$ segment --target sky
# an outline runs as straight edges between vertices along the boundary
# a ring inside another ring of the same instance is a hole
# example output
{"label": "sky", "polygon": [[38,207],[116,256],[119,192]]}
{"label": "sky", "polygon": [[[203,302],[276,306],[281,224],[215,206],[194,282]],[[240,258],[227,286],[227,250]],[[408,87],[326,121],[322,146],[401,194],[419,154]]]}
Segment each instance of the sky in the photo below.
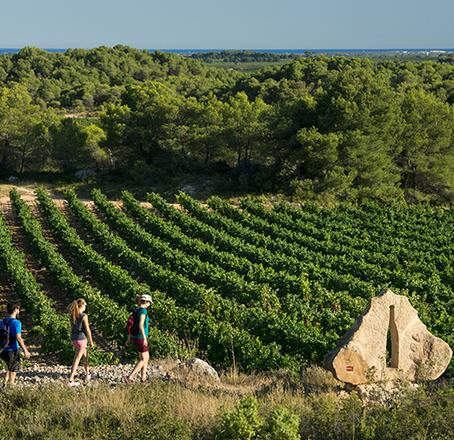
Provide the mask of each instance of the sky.
{"label": "sky", "polygon": [[15,0],[0,0],[0,48],[18,48],[26,46],[34,46],[44,48],[64,48],[73,47],[88,48],[104,45],[123,44],[139,48],[160,49],[281,49],[411,48],[454,48],[454,0],[347,0],[154,0]]}

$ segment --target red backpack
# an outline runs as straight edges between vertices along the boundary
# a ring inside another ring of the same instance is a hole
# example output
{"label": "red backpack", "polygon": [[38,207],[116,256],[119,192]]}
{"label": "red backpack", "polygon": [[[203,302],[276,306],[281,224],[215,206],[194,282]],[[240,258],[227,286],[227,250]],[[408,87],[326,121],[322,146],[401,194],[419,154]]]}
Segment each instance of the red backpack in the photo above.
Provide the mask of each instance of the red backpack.
{"label": "red backpack", "polygon": [[126,325],[126,328],[128,335],[132,335],[136,333],[137,333],[136,310],[133,312],[132,312],[128,318]]}

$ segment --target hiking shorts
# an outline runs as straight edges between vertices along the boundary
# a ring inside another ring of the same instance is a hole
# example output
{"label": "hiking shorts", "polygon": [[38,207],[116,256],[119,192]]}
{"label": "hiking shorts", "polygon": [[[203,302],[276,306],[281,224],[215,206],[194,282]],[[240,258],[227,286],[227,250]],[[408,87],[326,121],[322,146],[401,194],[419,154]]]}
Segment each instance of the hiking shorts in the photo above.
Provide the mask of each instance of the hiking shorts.
{"label": "hiking shorts", "polygon": [[20,365],[20,355],[19,351],[2,351],[0,354],[0,358],[5,362],[7,369],[10,372],[15,372],[19,371]]}
{"label": "hiking shorts", "polygon": [[82,349],[86,349],[87,347],[87,339],[82,339],[84,340],[73,340],[72,343],[73,347],[78,351]]}
{"label": "hiking shorts", "polygon": [[133,342],[137,352],[140,353],[148,352],[148,345],[145,345],[144,342],[146,340],[139,338],[133,338]]}

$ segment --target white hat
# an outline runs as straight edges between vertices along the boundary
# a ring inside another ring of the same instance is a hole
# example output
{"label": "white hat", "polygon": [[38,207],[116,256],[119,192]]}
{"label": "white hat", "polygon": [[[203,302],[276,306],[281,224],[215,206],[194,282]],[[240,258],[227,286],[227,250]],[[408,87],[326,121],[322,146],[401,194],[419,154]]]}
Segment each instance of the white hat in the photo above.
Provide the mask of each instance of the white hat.
{"label": "white hat", "polygon": [[150,295],[148,294],[141,294],[143,295],[139,295],[138,298],[139,301],[145,301],[150,302],[151,305],[153,302],[153,301]]}

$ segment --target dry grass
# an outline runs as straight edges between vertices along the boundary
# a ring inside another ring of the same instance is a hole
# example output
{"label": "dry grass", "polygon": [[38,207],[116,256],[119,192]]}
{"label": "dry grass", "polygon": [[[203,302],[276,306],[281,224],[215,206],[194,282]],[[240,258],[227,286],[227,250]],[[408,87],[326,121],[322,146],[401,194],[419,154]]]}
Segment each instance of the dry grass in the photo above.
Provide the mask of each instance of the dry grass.
{"label": "dry grass", "polygon": [[0,203],[9,202],[9,193],[11,189],[16,188],[20,195],[26,200],[35,199],[34,192],[38,184],[32,182],[30,183],[26,183],[18,185],[4,184],[0,184]]}
{"label": "dry grass", "polygon": [[14,187],[14,185],[4,184],[0,184],[0,203],[6,200],[9,200],[9,194],[10,190]]}
{"label": "dry grass", "polygon": [[[72,432],[80,433],[81,437],[70,438],[83,438],[87,423],[98,423],[102,424],[102,420],[115,420],[119,425],[119,430],[125,434],[133,432],[139,418],[145,423],[150,423],[147,419],[151,411],[163,419],[167,417],[181,421],[188,426],[210,430],[224,412],[232,410],[239,401],[239,397],[222,393],[211,393],[204,390],[191,389],[175,384],[168,384],[156,381],[146,386],[140,385],[127,385],[111,388],[106,385],[101,385],[74,390],[55,384],[39,388],[15,389],[8,390],[9,397],[17,407],[25,407],[17,423],[21,428],[21,435],[25,438],[46,438],[45,433],[51,428],[59,430],[58,425],[71,427]],[[17,417],[6,410],[0,417],[0,424],[11,423],[11,416]]]}
{"label": "dry grass", "polygon": [[[309,392],[305,390],[309,382],[312,388],[332,387],[336,384],[330,382],[316,366],[301,382],[283,372],[278,373],[275,378],[258,375],[252,376],[223,377],[223,383],[218,387],[192,387],[156,380],[147,385],[123,385],[112,388],[105,384],[77,389],[71,389],[57,384],[34,388],[13,388],[0,392],[0,438],[47,439],[131,439],[147,438],[163,440],[192,439],[214,440],[226,413],[231,413],[238,405],[245,390],[250,389],[257,398],[260,416],[264,421],[278,407],[285,407],[298,416],[300,421],[301,438],[311,438],[317,440],[332,438],[333,430],[340,430],[338,438],[352,438],[352,432],[358,431],[358,438],[382,438],[391,439],[424,438],[445,439],[452,430],[452,387],[442,384],[438,390],[410,390],[408,395],[400,394],[395,403],[389,402],[385,405],[375,403],[367,408],[355,393],[342,397],[332,390],[325,393]],[[413,411],[415,407],[419,408],[418,412]]]}
{"label": "dry grass", "polygon": [[177,385],[171,385],[165,389],[165,393],[159,393],[161,401],[170,412],[180,419],[187,421],[192,425],[201,424],[205,426],[209,425],[225,411],[230,410],[238,403],[239,397],[219,392],[210,392],[200,389],[199,390],[184,388]]}

